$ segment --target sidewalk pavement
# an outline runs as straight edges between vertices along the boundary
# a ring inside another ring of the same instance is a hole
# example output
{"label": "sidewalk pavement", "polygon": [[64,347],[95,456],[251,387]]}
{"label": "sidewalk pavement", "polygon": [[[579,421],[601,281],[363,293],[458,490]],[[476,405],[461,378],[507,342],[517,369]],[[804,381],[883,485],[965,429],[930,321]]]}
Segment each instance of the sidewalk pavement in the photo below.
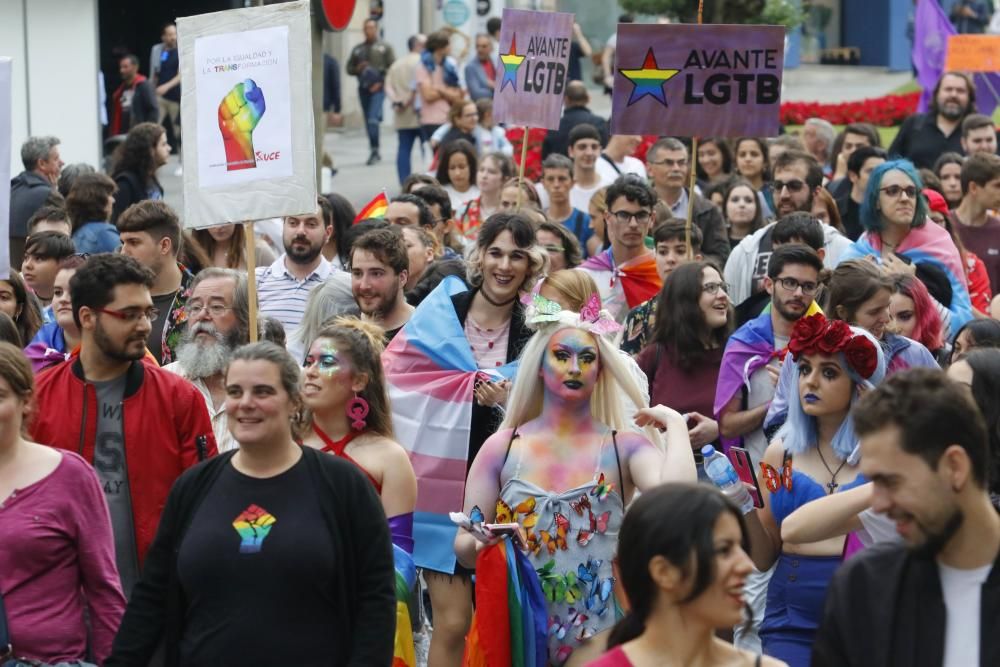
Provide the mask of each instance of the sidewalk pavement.
{"label": "sidewalk pavement", "polygon": [[[332,158],[337,172],[332,181],[332,190],[346,196],[358,210],[383,189],[391,197],[398,193],[399,185],[395,167],[397,139],[391,123],[391,111],[387,110],[381,132],[381,161],[371,167],[365,164],[369,154],[366,134],[363,128],[330,129],[325,136],[325,149]],[[909,73],[891,73],[882,68],[818,65],[807,65],[784,73],[783,101],[804,101],[833,102],[862,99],[884,95],[906,83],[912,78]],[[161,169],[159,176],[165,190],[167,203],[182,211],[182,179],[175,175],[176,158],[172,157],[170,163]],[[592,89],[591,110],[605,117],[611,113],[611,98]],[[426,169],[430,162],[430,151],[421,159],[418,144],[413,153],[413,166],[415,170]],[[349,82],[343,93],[350,95],[355,93]]]}

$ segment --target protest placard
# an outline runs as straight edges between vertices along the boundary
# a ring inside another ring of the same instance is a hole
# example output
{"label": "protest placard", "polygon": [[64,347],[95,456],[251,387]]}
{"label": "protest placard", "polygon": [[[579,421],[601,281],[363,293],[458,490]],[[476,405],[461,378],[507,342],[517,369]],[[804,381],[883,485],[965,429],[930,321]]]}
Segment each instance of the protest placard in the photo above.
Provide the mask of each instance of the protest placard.
{"label": "protest placard", "polygon": [[643,134],[705,137],[772,136],[778,133],[784,39],[784,27],[778,26],[668,24],[619,24],[617,36],[611,129],[614,134]]}
{"label": "protest placard", "polygon": [[10,186],[11,182],[10,169],[12,130],[11,118],[12,110],[11,85],[12,79],[12,59],[0,57],[0,279],[8,279],[10,267],[9,228],[10,200]]}
{"label": "protest placard", "polygon": [[567,78],[573,21],[573,15],[567,13],[504,9],[499,43],[500,59],[497,69],[494,93],[494,120],[499,123],[558,130]]}
{"label": "protest placard", "polygon": [[1000,35],[966,34],[956,34],[948,36],[944,71],[985,72],[1000,72]]}
{"label": "protest placard", "polygon": [[230,222],[271,218],[313,211],[316,206],[316,166],[312,91],[312,63],[309,1],[305,0],[274,5],[232,10],[183,18],[177,20],[182,76],[182,120],[185,226],[200,228]]}

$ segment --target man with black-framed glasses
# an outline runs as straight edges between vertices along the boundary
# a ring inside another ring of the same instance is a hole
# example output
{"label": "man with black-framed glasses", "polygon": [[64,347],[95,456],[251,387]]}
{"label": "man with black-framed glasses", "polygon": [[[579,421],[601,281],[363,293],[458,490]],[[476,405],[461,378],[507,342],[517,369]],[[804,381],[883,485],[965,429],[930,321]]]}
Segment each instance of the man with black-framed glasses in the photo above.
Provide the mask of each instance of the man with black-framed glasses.
{"label": "man with black-framed glasses", "polygon": [[[722,438],[730,444],[740,444],[748,450],[754,469],[758,467],[769,441],[762,426],[774,393],[785,351],[794,325],[802,316],[818,311],[813,299],[819,288],[819,276],[823,268],[823,261],[815,250],[805,245],[791,244],[777,247],[770,257],[765,287],[771,298],[770,306],[757,317],[747,322],[731,335],[725,349],[720,367],[713,410]],[[734,630],[734,644],[743,649],[760,652],[761,648],[757,631],[764,616],[766,591],[771,572],[755,572],[748,577],[745,596],[753,611],[751,627],[737,626]]]}
{"label": "man with black-framed glasses", "polygon": [[238,447],[238,443],[230,434],[224,406],[226,395],[224,374],[232,354],[239,347],[249,342],[249,312],[246,274],[231,269],[211,267],[199,271],[191,285],[191,295],[185,306],[186,326],[176,354],[177,359],[163,368],[189,380],[201,394],[210,417],[219,451],[224,452]]}
{"label": "man with black-framed glasses", "polygon": [[624,321],[630,309],[651,298],[658,292],[662,284],[652,251],[645,246],[645,238],[652,226],[655,195],[650,186],[631,175],[621,177],[608,187],[606,197],[608,208],[604,215],[610,247],[585,261],[578,269],[586,272],[593,278],[599,289],[603,307],[620,323]]}
{"label": "man with black-framed glasses", "polygon": [[39,375],[35,394],[38,407],[30,430],[34,441],[78,453],[94,466],[108,502],[114,534],[117,565],[126,597],[130,594],[155,533],[161,511],[173,482],[185,469],[216,453],[215,438],[202,396],[187,380],[158,368],[146,351],[146,340],[154,320],[161,315],[154,307],[150,291],[154,281],[153,273],[128,256],[99,253],[77,270],[70,282],[73,316],[82,334],[79,353]]}
{"label": "man with black-framed glasses", "polygon": [[[822,168],[812,155],[798,150],[787,150],[777,157],[772,163],[773,179],[769,186],[772,190],[779,222],[792,216],[811,214],[815,194],[822,186]],[[731,286],[730,298],[740,316],[741,307],[747,300],[761,296],[761,290],[770,256],[777,245],[774,235],[776,224],[770,224],[747,236],[734,247],[724,267],[724,277]],[[831,270],[836,266],[841,256],[853,243],[835,228],[822,222],[818,222],[821,232],[824,265]],[[803,237],[802,242],[808,243]]]}

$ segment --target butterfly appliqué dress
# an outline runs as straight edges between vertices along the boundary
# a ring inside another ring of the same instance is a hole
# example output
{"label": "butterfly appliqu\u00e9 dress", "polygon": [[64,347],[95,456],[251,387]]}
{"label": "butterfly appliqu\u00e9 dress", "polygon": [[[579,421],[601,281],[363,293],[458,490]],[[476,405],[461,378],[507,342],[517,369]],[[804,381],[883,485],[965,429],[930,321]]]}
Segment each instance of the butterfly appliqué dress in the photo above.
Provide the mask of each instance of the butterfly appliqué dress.
{"label": "butterfly appliqu\u00e9 dress", "polygon": [[[517,522],[524,528],[529,548],[528,555],[538,574],[547,605],[549,659],[553,665],[562,665],[582,642],[614,625],[618,615],[613,593],[614,582],[612,560],[616,551],[618,533],[624,516],[624,504],[619,493],[600,470],[602,443],[592,481],[561,493],[552,493],[520,478],[521,462],[520,453],[514,474],[502,487],[497,507],[496,523]],[[612,441],[617,459],[617,446],[612,432]]]}

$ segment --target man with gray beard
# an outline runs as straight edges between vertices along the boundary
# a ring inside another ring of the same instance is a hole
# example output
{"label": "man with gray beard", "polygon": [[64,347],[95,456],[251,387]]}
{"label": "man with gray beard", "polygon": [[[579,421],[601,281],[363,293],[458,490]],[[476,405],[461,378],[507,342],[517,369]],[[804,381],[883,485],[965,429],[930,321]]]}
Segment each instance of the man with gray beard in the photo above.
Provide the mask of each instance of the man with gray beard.
{"label": "man with gray beard", "polygon": [[177,361],[167,365],[164,369],[185,377],[201,392],[206,404],[220,453],[237,448],[238,444],[229,433],[224,407],[225,397],[224,373],[233,351],[248,342],[249,313],[246,277],[233,269],[207,268],[197,274],[191,286],[191,295],[186,305],[187,326],[177,352]]}

